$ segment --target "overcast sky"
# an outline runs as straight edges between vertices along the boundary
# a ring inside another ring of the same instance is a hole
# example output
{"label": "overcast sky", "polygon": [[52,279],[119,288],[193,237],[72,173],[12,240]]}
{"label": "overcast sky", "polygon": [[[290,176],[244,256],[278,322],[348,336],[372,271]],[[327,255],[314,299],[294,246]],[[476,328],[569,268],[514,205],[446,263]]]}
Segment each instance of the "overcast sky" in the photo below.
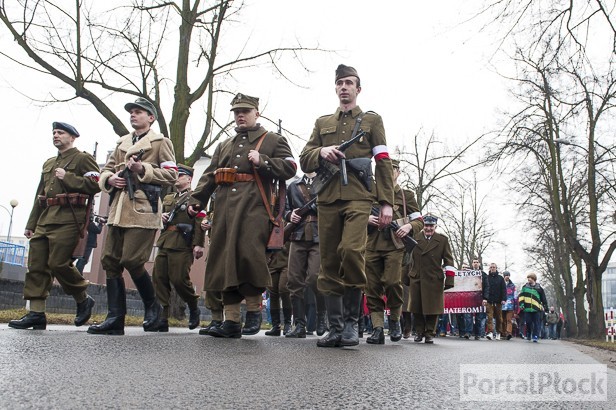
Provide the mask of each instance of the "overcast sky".
{"label": "overcast sky", "polygon": [[[273,76],[270,69],[236,73],[237,91],[261,97],[262,115],[283,120],[283,126],[300,136],[290,142],[296,155],[301,151],[317,117],[333,112],[338,105],[334,90],[334,70],[340,62],[358,69],[363,89],[357,101],[363,110],[374,110],[383,117],[390,149],[409,143],[420,128],[437,134],[441,140],[456,145],[496,128],[501,121],[497,113],[508,107],[507,84],[489,63],[496,47],[494,31],[479,32],[479,23],[462,24],[482,2],[478,1],[462,2],[457,1],[425,2],[393,1],[378,3],[365,1],[337,2],[320,0],[305,2],[271,0],[266,2],[250,1],[240,18],[245,24],[232,33],[238,39],[229,49],[229,53],[248,42],[249,48],[268,43],[268,48],[286,44],[289,38],[299,38],[304,46],[317,46],[339,52],[307,56],[305,60],[312,72],[296,75],[302,89]],[[44,98],[50,93],[65,98],[72,92],[60,89],[57,79],[26,70],[0,57],[0,109],[4,133],[2,155],[3,171],[0,175],[0,205],[10,208],[9,201],[14,198],[20,202],[14,213],[13,235],[21,235],[29,214],[43,161],[55,154],[51,139],[51,122],[63,121],[73,124],[82,135],[77,141],[78,148],[91,152],[98,141],[98,161],[103,162],[107,151],[112,149],[117,138],[108,123],[83,101],[47,106],[31,102],[27,96]],[[527,267],[520,247],[522,227],[514,222],[514,211],[508,204],[501,180],[487,180],[480,185],[483,193],[490,193],[491,216],[504,245],[494,245],[483,258],[485,262],[495,262],[503,268],[506,261],[522,278]],[[14,51],[15,46],[6,29],[0,26],[0,48]],[[109,97],[120,118],[129,119],[123,108],[126,97]],[[0,233],[5,235],[8,229],[8,214],[0,209]],[[187,142],[196,141],[200,130],[188,129]],[[222,123],[231,119],[224,108],[219,119]]]}

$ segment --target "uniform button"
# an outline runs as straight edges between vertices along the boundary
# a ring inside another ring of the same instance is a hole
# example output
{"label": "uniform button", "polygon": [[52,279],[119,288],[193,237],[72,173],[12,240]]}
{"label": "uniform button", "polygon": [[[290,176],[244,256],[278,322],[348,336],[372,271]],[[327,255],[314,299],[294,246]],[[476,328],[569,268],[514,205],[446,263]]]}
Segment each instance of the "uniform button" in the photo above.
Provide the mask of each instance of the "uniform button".
{"label": "uniform button", "polygon": [[342,134],[345,134],[345,131],[342,131]]}
{"label": "uniform button", "polygon": [[238,190],[236,188],[232,188],[231,190],[232,192],[236,192]]}
{"label": "uniform button", "polygon": [[243,147],[244,145],[243,144],[239,144],[239,147]]}
{"label": "uniform button", "polygon": [[269,164],[269,162],[268,161],[264,161],[265,164]]}
{"label": "uniform button", "polygon": [[246,139],[248,137],[244,136],[243,135],[242,139]]}
{"label": "uniform button", "polygon": [[239,154],[237,154],[236,157],[239,158],[242,156]]}
{"label": "uniform button", "polygon": [[237,164],[236,166],[234,166],[235,169],[239,169],[238,168]]}
{"label": "uniform button", "polygon": [[344,121],[343,125],[347,125],[346,121],[345,123]]}

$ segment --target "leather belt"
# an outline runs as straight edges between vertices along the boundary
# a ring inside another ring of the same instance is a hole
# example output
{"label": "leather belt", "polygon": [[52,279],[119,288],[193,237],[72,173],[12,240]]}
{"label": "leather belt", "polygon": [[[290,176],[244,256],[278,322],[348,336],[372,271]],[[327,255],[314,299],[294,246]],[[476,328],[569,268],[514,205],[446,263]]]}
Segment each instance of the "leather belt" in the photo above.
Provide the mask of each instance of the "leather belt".
{"label": "leather belt", "polygon": [[245,173],[236,173],[235,176],[235,181],[238,182],[247,182],[254,181],[255,179],[253,174]]}

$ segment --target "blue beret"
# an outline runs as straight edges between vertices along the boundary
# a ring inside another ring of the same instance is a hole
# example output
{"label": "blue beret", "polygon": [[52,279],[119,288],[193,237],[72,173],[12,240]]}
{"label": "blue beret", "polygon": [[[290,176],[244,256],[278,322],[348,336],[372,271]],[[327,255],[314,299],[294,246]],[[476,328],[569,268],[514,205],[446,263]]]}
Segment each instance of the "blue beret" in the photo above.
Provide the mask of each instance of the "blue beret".
{"label": "blue beret", "polygon": [[423,217],[423,221],[425,225],[436,225],[438,221],[438,218],[432,215],[426,215]]}
{"label": "blue beret", "polygon": [[76,129],[72,125],[62,122],[53,122],[52,125],[52,130],[55,129],[60,129],[65,131],[75,136],[75,137],[79,137],[80,135]]}

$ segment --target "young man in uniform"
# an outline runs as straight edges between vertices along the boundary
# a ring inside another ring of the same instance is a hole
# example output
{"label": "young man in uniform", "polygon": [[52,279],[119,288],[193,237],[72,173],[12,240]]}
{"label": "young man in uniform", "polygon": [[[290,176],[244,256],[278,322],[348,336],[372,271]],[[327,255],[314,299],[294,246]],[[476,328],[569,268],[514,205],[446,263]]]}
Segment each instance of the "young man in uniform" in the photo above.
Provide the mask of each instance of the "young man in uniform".
{"label": "young man in uniform", "polygon": [[[101,259],[101,263],[106,272],[107,280],[108,314],[106,319],[102,324],[90,326],[87,333],[98,334],[123,335],[126,310],[126,296],[123,275],[124,268],[128,271],[143,301],[145,312],[143,326],[145,331],[157,331],[162,308],[156,299],[151,279],[144,266],[151,254],[157,230],[162,229],[162,203],[160,198],[162,187],[173,185],[177,179],[178,173],[172,141],[150,128],[157,119],[157,112],[151,101],[139,97],[135,102],[126,104],[124,108],[130,115],[130,121],[134,131],[120,138],[102,171],[99,183],[102,190],[109,193],[113,198],[109,212],[107,236]],[[138,159],[139,150],[143,150],[142,159]],[[131,199],[129,183],[133,188]],[[129,171],[127,174],[122,173],[127,167]]]}
{"label": "young man in uniform", "polygon": [[433,344],[433,339],[436,335],[436,323],[439,315],[444,313],[444,290],[454,286],[455,272],[451,250],[447,236],[436,232],[438,219],[432,215],[425,215],[423,219],[425,228],[414,235],[417,244],[412,253],[412,267],[409,274],[410,302],[410,311],[414,314],[416,331],[415,342],[421,342],[425,337],[425,343]]}
{"label": "young man in uniform", "polygon": [[24,290],[24,299],[30,300],[30,312],[19,320],[9,321],[9,327],[20,329],[32,328],[38,330],[46,329],[46,301],[54,279],[58,280],[65,293],[74,297],[77,304],[77,314],[74,321],[76,326],[81,326],[89,320],[95,302],[86,292],[89,282],[84,279],[73,263],[72,253],[79,239],[79,233],[86,221],[86,199],[100,191],[98,185],[99,169],[93,156],[74,147],[75,140],[80,134],[72,125],[55,121],[52,126],[53,144],[58,150],[58,155],[49,159],[44,163],[41,177],[34,203],[24,234],[29,240],[28,270],[25,277]]}
{"label": "young man in uniform", "polygon": [[194,329],[200,325],[200,310],[198,306],[199,297],[196,293],[190,278],[190,269],[194,260],[203,257],[205,236],[200,225],[205,213],[199,215],[195,218],[190,218],[187,212],[188,202],[191,192],[190,188],[193,175],[193,168],[182,164],[178,164],[178,178],[175,184],[176,192],[168,194],[163,201],[163,210],[162,219],[164,227],[157,243],[158,251],[154,264],[153,279],[156,296],[163,308],[161,321],[158,328],[158,332],[168,332],[169,305],[172,285],[180,298],[187,303],[189,310],[189,329]]}
{"label": "young man in uniform", "polygon": [[402,272],[402,262],[405,250],[402,238],[415,232],[419,232],[423,227],[423,222],[419,208],[413,192],[408,190],[404,190],[398,185],[397,180],[400,175],[399,161],[392,159],[394,174],[395,190],[394,218],[400,227],[397,231],[390,227],[380,230],[376,229],[378,225],[378,217],[373,214],[369,215],[369,222],[366,258],[366,267],[367,285],[365,291],[373,328],[373,334],[365,341],[370,344],[384,344],[385,340],[384,329],[384,320],[385,304],[383,296],[387,297],[387,306],[390,310],[389,335],[391,341],[396,342],[402,338],[400,319],[403,301]]}
{"label": "young man in uniform", "polygon": [[[290,148],[285,138],[279,135],[265,130],[257,121],[260,116],[257,98],[238,93],[231,103],[236,125],[236,135],[220,143],[216,148],[209,165],[192,195],[194,201],[202,210],[212,195],[216,192],[215,216],[211,229],[211,243],[205,277],[205,291],[221,291],[225,319],[221,327],[210,328],[208,335],[216,337],[239,338],[243,335],[252,335],[259,332],[262,318],[261,308],[262,294],[271,283],[271,277],[268,269],[266,251],[274,210],[269,204],[275,180],[281,183],[295,175],[296,165]],[[244,330],[241,325],[240,302],[246,298],[247,311]],[[189,207],[190,215],[196,215],[196,207]]]}
{"label": "young man in uniform", "polygon": [[[391,223],[394,198],[392,165],[389,157],[382,118],[374,112],[363,112],[357,104],[357,97],[361,91],[360,79],[356,69],[340,64],[335,71],[335,90],[340,104],[335,113],[317,119],[311,136],[299,158],[303,172],[316,172],[325,162],[341,166],[341,159],[374,158],[376,165],[376,185],[370,193],[358,175],[349,171],[346,185],[336,178],[329,182],[318,194],[321,270],[318,279],[318,290],[324,293],[329,324],[329,333],[317,342],[320,347],[354,346],[359,344],[358,327],[362,297],[362,291],[366,284],[365,265],[366,227],[374,197],[381,206],[378,225],[381,230]],[[338,149],[341,143],[354,137],[360,131],[364,131],[365,135],[343,152]]]}

